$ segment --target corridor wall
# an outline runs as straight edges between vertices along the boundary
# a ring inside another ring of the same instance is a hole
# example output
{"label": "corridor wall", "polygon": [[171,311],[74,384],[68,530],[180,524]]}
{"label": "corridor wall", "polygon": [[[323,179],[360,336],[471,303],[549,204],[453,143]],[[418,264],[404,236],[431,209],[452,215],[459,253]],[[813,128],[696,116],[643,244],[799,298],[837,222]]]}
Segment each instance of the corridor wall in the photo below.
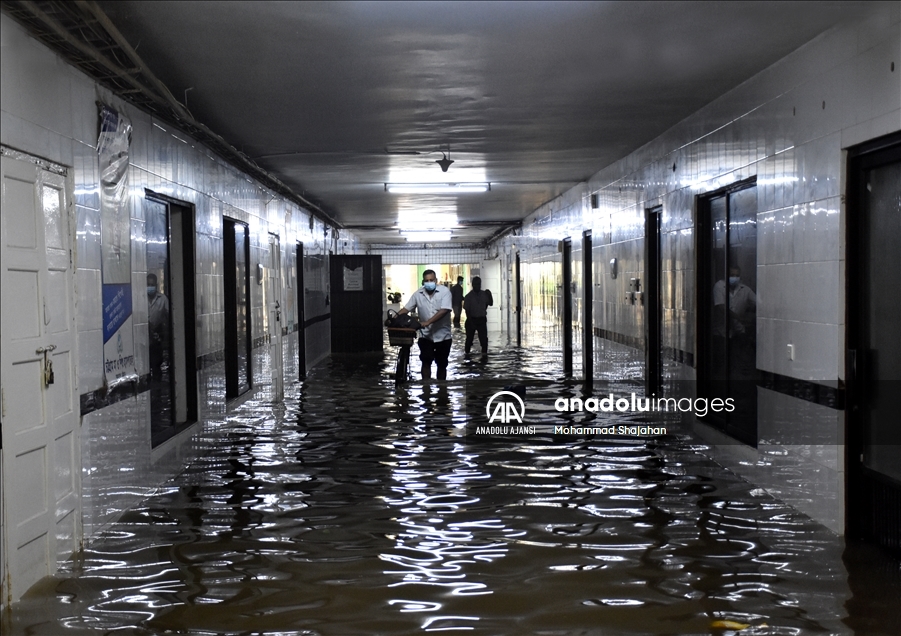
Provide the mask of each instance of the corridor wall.
{"label": "corridor wall", "polygon": [[[71,213],[75,236],[73,251],[76,266],[77,374],[73,400],[81,409],[80,441],[82,521],[79,534],[88,541],[147,493],[184,468],[186,461],[204,451],[205,436],[223,422],[228,410],[224,395],[223,216],[248,224],[250,236],[251,297],[254,385],[265,386],[272,361],[266,344],[271,333],[261,285],[256,284],[258,266],[269,267],[270,236],[279,237],[283,294],[287,298],[282,321],[286,381],[297,379],[297,338],[308,337],[293,298],[304,298],[312,334],[307,340],[307,367],[328,355],[328,253],[340,240],[352,250],[357,249],[355,236],[337,233],[305,209],[268,190],[180,131],[123,101],[81,73],[31,37],[5,13],[0,18],[2,45],[2,125],[0,139],[5,150],[18,151],[65,166],[74,203]],[[147,383],[148,349],[144,209],[145,189],[186,205],[194,214],[196,346],[199,422],[156,448],[151,448]],[[101,292],[102,241],[98,141],[98,103],[103,103],[129,118],[133,126],[128,169],[129,190],[131,295],[135,366],[123,386],[113,391],[103,373],[103,324]],[[297,266],[304,267],[306,291],[296,295]],[[304,245],[305,264],[295,263],[296,243]]]}
{"label": "corridor wall", "polygon": [[[758,443],[756,449],[701,426],[717,459],[837,532],[844,531],[844,413],[841,396],[844,379],[844,177],[846,148],[901,130],[901,67],[899,5],[894,3],[858,22],[844,24],[827,32],[725,94],[642,147],[596,173],[586,182],[536,210],[526,219],[521,236],[507,236],[490,248],[505,254],[509,263],[517,251],[527,272],[529,263],[546,262],[548,246],[569,236],[577,243],[585,229],[593,232],[593,296],[594,378],[638,382],[644,377],[646,327],[641,304],[625,300],[631,277],[644,280],[645,210],[662,205],[661,234],[664,370],[664,387],[669,395],[692,395],[696,388],[698,358],[697,221],[699,197],[743,180],[757,178],[757,375],[809,388],[814,395],[833,397],[816,400],[763,383],[758,388]],[[794,345],[794,360],[785,355],[787,342]],[[611,259],[617,259],[617,277],[610,270]],[[526,312],[540,311],[535,298]]]}

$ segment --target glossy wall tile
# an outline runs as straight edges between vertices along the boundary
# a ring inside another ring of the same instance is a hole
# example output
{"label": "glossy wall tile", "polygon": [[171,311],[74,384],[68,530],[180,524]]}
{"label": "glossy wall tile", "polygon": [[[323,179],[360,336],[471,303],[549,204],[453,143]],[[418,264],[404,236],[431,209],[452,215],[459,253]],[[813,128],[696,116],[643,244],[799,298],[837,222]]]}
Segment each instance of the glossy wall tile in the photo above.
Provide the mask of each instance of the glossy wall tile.
{"label": "glossy wall tile", "polygon": [[[488,249],[509,263],[519,254],[523,290],[544,284],[549,258],[560,265],[561,253],[549,253],[549,246],[568,237],[580,241],[583,230],[591,230],[594,249],[593,316],[595,362],[594,379],[641,380],[644,376],[647,323],[643,310],[628,298],[629,285],[646,279],[645,210],[662,205],[660,290],[665,389],[680,395],[691,394],[699,361],[698,198],[748,179],[756,179],[757,199],[756,231],[757,370],[786,379],[837,388],[844,374],[844,326],[843,155],[848,146],[901,130],[901,73],[893,69],[901,57],[898,7],[874,19],[833,29],[714,101],[646,145],[593,175],[589,180],[536,210],[524,223],[521,234],[506,237]],[[835,529],[843,528],[843,467],[835,448],[843,442],[844,411],[760,387],[757,429],[762,450],[751,452],[758,462],[736,461],[733,468]],[[556,282],[553,301],[531,292],[524,294],[523,316],[562,317],[562,280]],[[506,267],[508,309],[516,287],[512,266]],[[524,320],[524,330],[545,329],[546,321]],[[505,323],[516,325],[511,308]],[[573,298],[574,316],[581,301]],[[793,429],[795,436],[775,434]],[[785,488],[787,474],[794,489]]]}
{"label": "glossy wall tile", "polygon": [[[252,273],[259,263],[268,268],[269,235],[277,236],[282,248],[282,270],[287,278],[296,265],[288,256],[299,242],[313,264],[308,275],[312,288],[324,290],[319,296],[302,294],[309,317],[327,314],[320,305],[327,296],[328,260],[321,257],[331,250],[357,251],[361,248],[353,234],[333,232],[306,210],[262,187],[181,132],[115,97],[35,41],[4,14],[2,18],[2,143],[68,167],[74,195],[76,318],[78,350],[77,373],[78,391],[82,399],[83,427],[78,449],[83,459],[82,489],[85,538],[89,538],[111,522],[139,497],[177,472],[202,448],[202,431],[225,412],[223,351],[225,346],[224,316],[223,215],[250,226]],[[194,252],[194,337],[197,355],[200,423],[152,449],[150,430],[151,409],[145,379],[150,371],[146,279],[148,268],[148,233],[144,211],[145,189],[180,202],[194,215],[191,236]],[[129,117],[132,126],[128,176],[131,241],[131,295],[135,382],[129,398],[113,400],[103,372],[102,245],[97,144],[97,100],[107,104]],[[261,286],[252,281],[250,289],[256,378],[265,383],[269,368],[268,323]],[[310,366],[329,353],[327,315],[307,332]],[[287,306],[288,341],[308,331],[297,323],[297,304]],[[293,374],[297,378],[297,363],[287,367]]]}

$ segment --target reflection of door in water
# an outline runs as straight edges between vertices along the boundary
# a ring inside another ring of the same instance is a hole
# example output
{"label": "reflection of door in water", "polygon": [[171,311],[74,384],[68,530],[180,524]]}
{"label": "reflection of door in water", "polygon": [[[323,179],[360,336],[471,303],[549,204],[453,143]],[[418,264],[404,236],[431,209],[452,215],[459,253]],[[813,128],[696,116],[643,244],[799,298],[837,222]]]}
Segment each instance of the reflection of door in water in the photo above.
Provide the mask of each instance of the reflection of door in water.
{"label": "reflection of door in water", "polygon": [[897,398],[901,391],[901,252],[901,136],[895,135],[892,144],[888,140],[853,153],[849,161],[848,343],[849,349],[846,376],[849,384],[848,515],[849,533],[897,550],[901,549],[901,422],[898,416]]}
{"label": "reflection of door in water", "polygon": [[757,202],[756,188],[753,182],[746,182],[703,198],[699,202],[700,249],[699,268],[700,351],[701,361],[699,368],[699,397],[734,399],[734,412],[710,412],[705,419],[738,440],[755,447],[757,443],[756,326]]}
{"label": "reflection of door in water", "polygon": [[282,401],[284,396],[282,334],[282,306],[281,261],[279,237],[270,233],[269,240],[269,263],[266,280],[268,323],[270,346],[270,352],[272,391],[272,401]]}
{"label": "reflection of door in water", "polygon": [[0,371],[3,396],[2,458],[3,518],[0,553],[2,566],[0,592],[5,600],[17,600],[28,587],[50,573],[77,548],[80,538],[80,464],[76,377],[74,373],[74,309],[71,229],[64,177],[41,169],[33,163],[2,157],[2,217],[0,235],[0,274],[3,293],[2,314],[2,367]]}

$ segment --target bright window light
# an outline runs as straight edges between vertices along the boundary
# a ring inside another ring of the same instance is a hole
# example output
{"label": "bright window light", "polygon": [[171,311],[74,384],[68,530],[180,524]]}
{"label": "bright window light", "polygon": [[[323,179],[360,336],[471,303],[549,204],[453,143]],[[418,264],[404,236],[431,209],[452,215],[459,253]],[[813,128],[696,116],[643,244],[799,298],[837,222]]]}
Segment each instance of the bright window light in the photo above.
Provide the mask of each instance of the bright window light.
{"label": "bright window light", "polygon": [[398,194],[450,194],[473,193],[485,192],[490,190],[490,183],[474,183],[468,182],[466,183],[386,183],[384,189],[388,192]]}

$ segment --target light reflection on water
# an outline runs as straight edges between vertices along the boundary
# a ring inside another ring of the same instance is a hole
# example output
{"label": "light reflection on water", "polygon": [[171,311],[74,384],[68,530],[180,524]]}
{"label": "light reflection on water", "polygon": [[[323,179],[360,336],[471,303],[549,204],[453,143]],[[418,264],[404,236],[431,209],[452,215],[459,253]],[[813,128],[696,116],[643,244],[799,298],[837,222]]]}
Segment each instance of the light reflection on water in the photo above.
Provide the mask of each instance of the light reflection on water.
{"label": "light reflection on water", "polygon": [[[393,388],[391,351],[384,359],[333,360],[291,391],[283,407],[250,400],[211,439],[211,451],[108,530],[72,567],[29,594],[12,615],[10,634],[367,634],[449,632],[492,634],[723,634],[712,621],[731,620],[752,625],[742,634],[852,633],[842,621],[849,592],[839,538],[696,453],[690,439],[673,435],[665,439],[494,439],[475,442],[461,433],[473,380],[490,379],[528,385],[527,405],[575,391],[559,382],[559,359],[554,351],[532,348],[499,352],[486,361],[465,365],[456,355],[447,386]],[[538,418],[556,417],[549,409],[535,409]]]}

